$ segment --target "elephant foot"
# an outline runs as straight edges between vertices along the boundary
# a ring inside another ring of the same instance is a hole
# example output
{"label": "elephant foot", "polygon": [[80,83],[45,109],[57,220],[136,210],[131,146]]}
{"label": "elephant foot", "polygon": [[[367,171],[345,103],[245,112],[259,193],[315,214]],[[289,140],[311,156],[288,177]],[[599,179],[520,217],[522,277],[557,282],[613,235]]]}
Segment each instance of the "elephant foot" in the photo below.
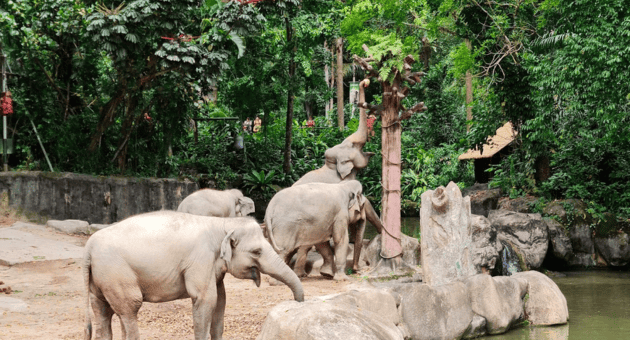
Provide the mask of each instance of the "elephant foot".
{"label": "elephant foot", "polygon": [[304,270],[297,270],[299,271],[295,271],[295,274],[299,277],[301,278],[306,277],[308,276],[308,272],[307,274]]}
{"label": "elephant foot", "polygon": [[334,276],[333,272],[333,268],[330,266],[322,266],[320,270],[320,274],[325,277],[331,278]]}
{"label": "elephant foot", "polygon": [[335,274],[333,278],[334,281],[345,281],[349,280],[348,276],[344,273],[343,272],[339,272]]}

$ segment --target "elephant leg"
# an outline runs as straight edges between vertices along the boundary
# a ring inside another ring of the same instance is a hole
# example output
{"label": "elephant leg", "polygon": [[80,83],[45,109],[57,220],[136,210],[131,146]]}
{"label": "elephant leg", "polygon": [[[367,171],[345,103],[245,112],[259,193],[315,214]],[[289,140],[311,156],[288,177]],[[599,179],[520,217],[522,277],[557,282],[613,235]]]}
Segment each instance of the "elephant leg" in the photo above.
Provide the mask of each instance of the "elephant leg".
{"label": "elephant leg", "polygon": [[359,266],[360,256],[362,248],[363,242],[363,237],[365,230],[366,224],[366,220],[360,220],[356,226],[356,230],[354,243],[353,264],[353,271],[356,272],[359,270]]}
{"label": "elephant leg", "polygon": [[298,277],[305,277],[308,275],[305,271],[305,267],[308,253],[310,250],[312,246],[303,246],[299,248],[297,252],[296,261],[294,265],[294,271]]}
{"label": "elephant leg", "polygon": [[[195,340],[208,340],[211,327],[211,322],[214,318],[215,309],[218,301],[218,292],[219,286],[214,277],[214,271],[211,271],[210,275],[200,275],[200,272],[195,271],[185,274],[185,282],[187,293],[191,297],[193,310],[193,323]],[[223,329],[221,324],[221,334]]]}
{"label": "elephant leg", "polygon": [[112,317],[114,312],[110,305],[105,301],[98,299],[93,293],[89,292],[90,298],[91,306],[93,310],[95,318],[95,322],[97,326],[95,334],[96,339],[111,340],[113,339],[112,330]]}
{"label": "elephant leg", "polygon": [[323,259],[323,263],[320,269],[320,275],[327,277],[332,277],[336,271],[334,260],[334,255],[331,247],[329,241],[315,245],[317,250]]}
{"label": "elephant leg", "polygon": [[383,225],[380,219],[380,218],[374,209],[369,200],[366,200],[364,207],[366,215],[367,220],[374,226],[379,234],[381,234],[383,229]]}
{"label": "elephant leg", "polygon": [[137,321],[137,314],[142,304],[142,294],[139,288],[124,288],[129,291],[125,292],[119,289],[120,293],[116,294],[115,301],[119,301],[113,306],[113,309],[120,319],[123,336],[125,340],[136,340],[140,339],[139,331]]}
{"label": "elephant leg", "polygon": [[226,297],[225,288],[223,280],[221,280],[216,284],[217,290],[217,299],[216,306],[213,313],[211,326],[210,333],[211,334],[210,338],[214,340],[217,339],[222,339],[222,336],[224,328],[224,316],[226,301]]}
{"label": "elephant leg", "polygon": [[349,242],[349,238],[347,230],[347,226],[343,226],[343,229],[336,233],[333,233],[333,241],[335,245],[335,263],[337,269],[333,278],[333,280],[339,281],[344,280],[349,280],[345,272],[347,257],[348,246]]}

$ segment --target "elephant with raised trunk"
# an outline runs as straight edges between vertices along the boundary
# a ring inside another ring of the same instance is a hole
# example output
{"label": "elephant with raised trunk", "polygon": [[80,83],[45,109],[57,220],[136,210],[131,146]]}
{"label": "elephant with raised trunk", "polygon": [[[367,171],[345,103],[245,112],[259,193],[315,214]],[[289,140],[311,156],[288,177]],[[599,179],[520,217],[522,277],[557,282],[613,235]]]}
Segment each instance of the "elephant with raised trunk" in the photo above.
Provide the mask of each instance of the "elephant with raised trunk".
{"label": "elephant with raised trunk", "polygon": [[252,279],[259,287],[262,272],[286,284],[293,292],[296,301],[304,301],[304,291],[298,277],[277,254],[265,238],[259,224],[252,218],[225,218],[200,216],[170,211],[158,211],[134,216],[94,233],[86,243],[83,262],[83,274],[87,292],[86,311],[85,340],[90,340],[92,336],[92,327],[89,309],[91,304],[98,325],[95,339],[112,339],[111,319],[114,313],[120,317],[123,339],[139,339],[137,313],[143,302],[163,302],[187,298],[192,299],[195,340],[222,339],[226,295],[223,279],[227,272],[240,279]]}
{"label": "elephant with raised trunk", "polygon": [[179,205],[177,211],[196,215],[222,217],[235,217],[246,216],[255,212],[255,206],[253,200],[244,196],[240,190],[236,189],[231,189],[222,191],[211,189],[201,189],[187,196]]}
{"label": "elephant with raised trunk", "polygon": [[[344,181],[355,180],[358,170],[367,167],[370,158],[374,153],[361,151],[368,140],[367,116],[365,109],[361,107],[360,110],[359,125],[356,132],[349,136],[341,143],[325,151],[325,163],[321,168],[309,172],[292,185],[295,186],[314,182],[326,183],[338,183]],[[378,233],[381,233],[383,226],[380,218],[369,201],[366,198],[365,211],[367,220],[376,228]],[[364,104],[365,100],[364,88],[369,85],[369,80],[366,79],[360,82],[360,95],[359,102]],[[304,263],[307,255],[309,248],[300,249],[296,263]],[[355,253],[360,253],[362,246],[362,240],[354,243]],[[321,255],[326,259],[319,249],[326,246],[324,244],[317,248]],[[296,272],[300,273],[305,270],[298,268],[296,264]]]}
{"label": "elephant with raised trunk", "polygon": [[[347,254],[349,241],[348,228],[350,224],[357,224],[357,238],[362,240],[366,222],[365,209],[366,200],[362,193],[362,186],[358,181],[352,180],[335,184],[321,183],[313,183],[290,187],[279,191],[271,200],[266,211],[265,220],[266,233],[272,246],[288,264],[293,254],[300,248],[316,246],[326,261],[319,272],[324,275],[332,276],[336,280],[343,280],[347,279],[345,272]],[[336,267],[332,262],[326,260],[334,258],[328,242],[333,239]],[[354,257],[355,261],[353,266],[358,265],[359,255],[355,250]],[[296,264],[295,268],[303,268],[304,263]]]}

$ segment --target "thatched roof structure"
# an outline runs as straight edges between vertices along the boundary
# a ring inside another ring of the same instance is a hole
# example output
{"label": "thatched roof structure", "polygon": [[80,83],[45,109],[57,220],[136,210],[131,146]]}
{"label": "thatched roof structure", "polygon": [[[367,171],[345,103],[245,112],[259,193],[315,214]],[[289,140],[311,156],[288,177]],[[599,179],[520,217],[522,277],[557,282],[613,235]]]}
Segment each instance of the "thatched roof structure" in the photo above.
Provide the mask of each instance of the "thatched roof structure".
{"label": "thatched roof structure", "polygon": [[458,157],[459,160],[477,159],[490,158],[516,139],[517,133],[513,128],[511,122],[508,122],[499,128],[494,136],[488,138],[488,142],[482,146],[482,150],[470,149],[466,152]]}

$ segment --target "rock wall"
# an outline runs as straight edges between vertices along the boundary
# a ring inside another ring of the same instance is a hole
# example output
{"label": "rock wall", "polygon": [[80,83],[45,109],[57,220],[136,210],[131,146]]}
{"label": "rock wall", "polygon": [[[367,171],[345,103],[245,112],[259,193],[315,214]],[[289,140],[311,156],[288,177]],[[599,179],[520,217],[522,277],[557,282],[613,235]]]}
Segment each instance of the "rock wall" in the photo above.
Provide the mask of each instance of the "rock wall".
{"label": "rock wall", "polygon": [[158,210],[175,210],[184,197],[199,189],[197,183],[188,180],[143,178],[111,177],[98,177],[87,175],[68,173],[30,172],[2,172],[0,176],[0,190],[7,195],[9,205],[32,220],[42,223],[49,219],[77,219],[87,221],[92,224],[97,223],[110,224],[136,214]]}

